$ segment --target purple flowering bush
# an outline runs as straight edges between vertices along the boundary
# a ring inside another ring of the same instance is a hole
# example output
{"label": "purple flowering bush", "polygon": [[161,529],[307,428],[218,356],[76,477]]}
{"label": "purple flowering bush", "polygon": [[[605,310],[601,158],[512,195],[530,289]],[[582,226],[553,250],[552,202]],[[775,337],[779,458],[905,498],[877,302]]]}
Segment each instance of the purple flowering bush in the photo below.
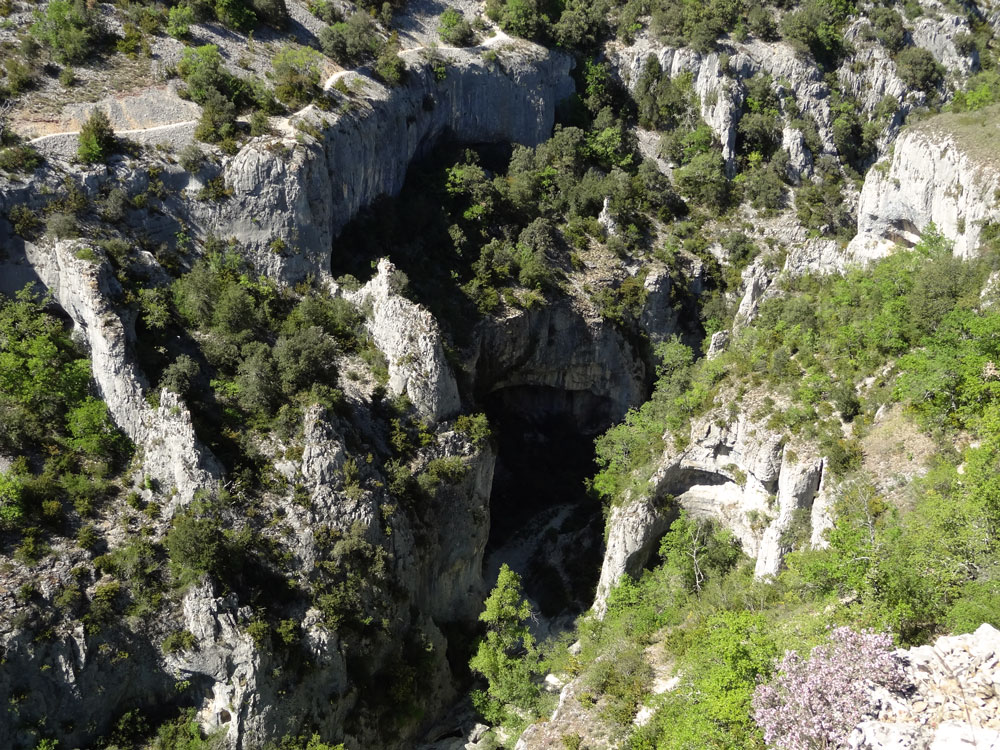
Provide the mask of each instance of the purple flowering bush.
{"label": "purple flowering bush", "polygon": [[877,685],[891,690],[901,689],[906,681],[901,662],[894,656],[892,639],[889,634],[870,631],[856,632],[845,626],[831,632],[828,642],[813,648],[808,660],[789,650],[776,666],[775,678],[756,688],[752,703],[755,718],[768,744],[781,750],[809,750],[842,747],[852,730],[873,707],[872,688]]}

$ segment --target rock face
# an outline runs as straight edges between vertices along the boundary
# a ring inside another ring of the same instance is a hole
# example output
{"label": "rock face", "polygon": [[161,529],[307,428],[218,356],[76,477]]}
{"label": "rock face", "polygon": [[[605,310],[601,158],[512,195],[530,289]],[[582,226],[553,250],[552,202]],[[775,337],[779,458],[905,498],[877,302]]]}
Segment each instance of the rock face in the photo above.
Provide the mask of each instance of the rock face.
{"label": "rock face", "polygon": [[70,317],[90,353],[95,381],[114,421],[143,453],[143,472],[167,489],[175,488],[176,492],[166,510],[168,514],[175,508],[188,502],[199,488],[212,486],[221,476],[221,466],[196,438],[188,409],[177,396],[165,391],[161,394],[159,407],[154,409],[145,399],[148,385],[132,354],[134,339],[133,320],[119,312],[112,300],[121,296],[122,290],[106,262],[82,259],[79,254],[94,256],[96,251],[84,243],[76,241],[59,241],[53,246],[24,243],[24,255],[9,255],[7,261],[11,276],[20,281],[36,280],[42,284]]}
{"label": "rock face", "polygon": [[604,616],[607,596],[623,574],[636,574],[645,564],[679,506],[695,517],[716,519],[739,539],[746,554],[757,559],[755,576],[776,575],[785,553],[791,549],[791,534],[809,534],[814,515],[822,514],[822,507],[815,505],[823,473],[823,460],[799,457],[784,442],[783,436],[741,414],[728,423],[720,412],[713,412],[691,424],[690,445],[682,451],[665,453],[649,484],[648,492],[612,510],[607,546],[594,605],[595,613]]}
{"label": "rock face", "polygon": [[954,254],[968,258],[977,250],[984,225],[1000,220],[1000,209],[996,204],[995,193],[1000,187],[1000,171],[995,165],[964,148],[958,138],[948,133],[946,119],[944,127],[936,126],[941,120],[931,120],[901,134],[895,143],[894,151],[868,172],[861,194],[858,215],[858,233],[848,246],[848,253],[858,260],[871,260],[887,255],[897,243],[911,246],[919,241],[919,234],[932,222],[944,236],[954,241]]}
{"label": "rock face", "polygon": [[[801,110],[815,118],[823,144],[823,153],[834,153],[829,102],[829,89],[815,65],[799,56],[786,43],[766,43],[755,39],[743,44],[732,43],[726,51],[729,66],[722,68],[721,52],[701,54],[687,48],[676,48],[663,45],[644,32],[629,46],[612,43],[605,52],[622,81],[631,91],[635,90],[649,55],[656,57],[666,75],[672,78],[688,71],[693,77],[693,87],[700,100],[701,115],[722,143],[724,157],[731,169],[736,153],[737,127],[741,116],[745,94],[741,80],[763,72],[789,85]],[[801,155],[796,158],[798,168],[805,172],[812,161]],[[797,140],[790,132],[785,139],[791,148]]]}
{"label": "rock face", "polygon": [[876,697],[879,705],[877,718],[862,723],[855,729],[847,745],[852,750],[956,750],[963,748],[1000,749],[1000,665],[1000,631],[984,623],[974,633],[941,637],[933,644],[896,652],[905,664],[905,670],[913,691],[904,696],[881,691]]}
{"label": "rock face", "polygon": [[472,381],[474,393],[481,397],[493,392],[527,388],[544,389],[544,396],[534,407],[540,416],[548,409],[572,416],[580,431],[592,434],[623,417],[627,410],[645,399],[647,375],[641,356],[617,329],[594,313],[583,309],[574,300],[562,298],[540,308],[513,310],[504,318],[484,320],[476,330],[476,345],[465,355],[465,366]]}
{"label": "rock face", "polygon": [[[235,236],[250,251],[259,270],[276,279],[291,283],[328,274],[331,242],[356,213],[379,196],[399,193],[410,162],[446,138],[468,143],[511,142],[534,145],[547,138],[552,130],[556,103],[573,92],[569,58],[526,42],[510,40],[493,44],[494,59],[484,59],[487,49],[449,50],[439,56],[449,63],[445,77],[439,80],[422,50],[403,53],[408,69],[405,84],[390,89],[358,73],[345,73],[337,83],[352,93],[343,97],[340,113],[325,113],[310,107],[296,116],[316,138],[290,127],[290,136],[277,148],[273,138],[255,139],[227,162],[224,176],[236,199],[224,204],[192,207],[192,225],[220,236]],[[275,239],[281,239],[289,250],[277,253],[270,249]],[[276,154],[286,150],[291,152],[284,158]]]}
{"label": "rock face", "polygon": [[[92,199],[110,184],[141,194],[153,181],[151,164],[162,166],[163,198],[152,197],[156,211],[130,211],[125,218],[154,240],[170,242],[183,223],[194,237],[235,236],[259,271],[280,283],[327,277],[333,238],[362,206],[401,187],[408,164],[443,139],[539,143],[551,132],[556,102],[572,90],[569,59],[523,42],[503,42],[486,58],[482,50],[448,51],[447,75],[440,81],[418,52],[405,53],[410,72],[405,85],[391,90],[353,72],[342,77],[350,91],[336,116],[312,110],[297,115],[312,134],[254,140],[236,156],[191,174],[156,157],[118,157],[87,172],[72,168],[81,191]],[[306,415],[301,460],[282,452],[274,465],[297,494],[265,498],[287,537],[281,544],[294,561],[298,584],[308,587],[323,557],[318,529],[352,534],[385,553],[391,587],[382,634],[364,638],[365,669],[378,670],[400,658],[401,644],[418,634],[428,655],[421,681],[420,709],[433,716],[456,697],[440,624],[473,624],[485,593],[482,572],[495,456],[490,445],[475,445],[442,422],[460,410],[458,389],[433,316],[396,292],[389,263],[356,297],[369,310],[368,329],[389,361],[391,391],[408,394],[423,418],[434,423],[437,439],[405,466],[417,478],[445,464],[450,474],[422,488],[420,508],[402,507],[378,469],[356,460],[357,484],[347,484],[348,444],[357,438],[377,444],[382,440],[364,404],[352,403],[361,427],[313,409]],[[295,605],[302,652],[310,667],[301,679],[281,671],[282,658],[255,643],[247,631],[257,613],[205,580],[188,591],[180,605],[164,605],[154,623],[131,623],[99,640],[85,632],[58,632],[42,647],[31,642],[31,630],[0,627],[0,646],[13,671],[0,676],[2,696],[23,696],[23,717],[53,716],[74,727],[61,737],[68,745],[85,745],[122,710],[175,703],[177,683],[191,685],[205,729],[224,729],[227,748],[255,748],[307,726],[341,738],[346,717],[359,703],[347,657],[351,647],[303,598]],[[95,379],[114,419],[143,453],[143,471],[163,489],[161,534],[172,511],[222,480],[222,467],[196,439],[189,410],[176,395],[163,391],[155,408],[147,402],[148,383],[134,356],[134,320],[121,303],[122,291],[99,249],[67,241],[51,246],[17,240],[1,219],[4,247],[0,286],[6,293],[33,281],[50,290],[91,351]],[[625,408],[641,400],[644,374],[629,346],[605,324],[550,316],[527,324],[512,360],[492,360],[491,377],[508,379],[523,354],[552,385],[591,390]],[[0,215],[19,202],[40,211],[49,193],[62,187],[54,170],[41,170],[18,185],[2,179]],[[404,747],[417,726],[399,726],[399,740],[389,740],[377,723],[355,729],[358,746]],[[194,635],[195,648],[165,655],[159,647],[166,633],[184,630]],[[233,195],[222,203],[194,200],[200,188],[218,175]],[[573,330],[575,339],[538,346],[538,336],[551,324]],[[62,559],[45,594],[50,600],[70,577],[71,563]],[[565,374],[556,358],[583,344],[590,347]],[[0,746],[13,746],[25,739],[0,721]],[[14,603],[13,594],[3,588],[0,597]],[[617,372],[605,372],[605,354]],[[163,274],[150,255],[150,271]]]}
{"label": "rock face", "polygon": [[395,394],[406,394],[424,416],[435,421],[441,421],[455,415],[461,406],[455,377],[446,359],[440,331],[437,322],[427,310],[403,297],[396,288],[396,269],[386,258],[379,262],[377,275],[353,296],[353,301],[363,310],[371,310],[366,323],[379,349],[388,358],[389,388]]}

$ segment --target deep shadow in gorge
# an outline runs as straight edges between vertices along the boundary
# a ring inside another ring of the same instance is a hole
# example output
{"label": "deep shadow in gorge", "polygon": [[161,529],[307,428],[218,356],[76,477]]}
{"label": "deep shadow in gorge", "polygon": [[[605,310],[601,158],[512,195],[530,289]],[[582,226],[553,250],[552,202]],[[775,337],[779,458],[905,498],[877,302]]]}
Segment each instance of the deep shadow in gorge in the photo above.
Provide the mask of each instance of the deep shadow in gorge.
{"label": "deep shadow in gorge", "polygon": [[497,438],[498,454],[491,496],[491,527],[484,565],[488,584],[492,584],[503,561],[521,575],[525,594],[546,620],[577,615],[591,605],[601,566],[604,523],[600,499],[585,489],[585,480],[595,473],[593,438],[613,422],[607,401],[591,394],[538,386],[517,386],[494,391],[484,399],[485,408]]}

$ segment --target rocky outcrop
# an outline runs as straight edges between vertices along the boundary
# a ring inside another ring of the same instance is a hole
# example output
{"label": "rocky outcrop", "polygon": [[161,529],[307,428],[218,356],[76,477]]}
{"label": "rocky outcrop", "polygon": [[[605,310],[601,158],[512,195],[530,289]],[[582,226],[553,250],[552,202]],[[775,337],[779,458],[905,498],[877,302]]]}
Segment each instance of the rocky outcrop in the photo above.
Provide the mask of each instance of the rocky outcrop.
{"label": "rocky outcrop", "polygon": [[608,542],[593,610],[601,617],[605,611],[607,595],[623,574],[634,574],[645,565],[658,539],[666,529],[679,506],[696,518],[711,518],[730,530],[740,542],[745,553],[756,558],[755,576],[775,575],[793,542],[803,542],[811,537],[812,516],[824,510],[814,506],[823,473],[823,459],[797,455],[785,442],[784,437],[742,413],[730,420],[716,410],[692,423],[689,446],[678,452],[667,450],[650,480],[647,492],[614,509],[608,525]]}
{"label": "rocky outcrop", "polygon": [[956,38],[962,35],[971,35],[972,29],[966,17],[949,12],[942,3],[935,2],[928,3],[932,12],[917,19],[913,22],[910,33],[914,45],[926,49],[932,53],[936,60],[951,72],[960,75],[967,75],[975,71],[978,66],[978,53],[974,47],[967,52],[959,49],[956,43]]}
{"label": "rocky outcrop", "polygon": [[[389,88],[359,73],[342,74],[338,82],[339,106],[331,113],[310,106],[292,119],[302,125],[289,127],[287,136],[277,141],[270,137],[254,139],[225,164],[224,178],[234,197],[225,204],[192,206],[190,222],[198,232],[237,237],[252,256],[258,269],[273,278],[293,284],[309,275],[320,278],[328,273],[332,241],[357,212],[381,195],[394,195],[401,189],[410,162],[446,138],[468,143],[511,142],[535,145],[550,136],[557,102],[573,92],[569,58],[523,41],[496,41],[489,49],[448,50],[437,55],[446,65],[444,77],[435,73],[425,50],[402,53],[408,69],[405,84]],[[288,250],[273,252],[274,239],[281,239]]]}
{"label": "rocky outcrop", "polygon": [[[882,257],[897,245],[912,246],[919,241],[920,233],[933,223],[939,232],[954,242],[954,253],[962,257],[971,257],[978,248],[983,227],[1000,219],[1000,212],[995,195],[1000,186],[1000,168],[965,142],[966,138],[951,131],[958,125],[953,114],[934,118],[902,133],[895,143],[893,151],[868,172],[861,194],[858,212],[858,233],[848,246],[848,253],[856,260],[866,261]],[[988,132],[982,132],[976,138],[989,138]],[[983,128],[994,127],[985,122]]]}
{"label": "rocky outcrop", "polygon": [[[753,39],[745,43],[730,43],[724,52],[697,53],[693,49],[664,46],[645,32],[641,32],[628,47],[615,42],[609,45],[606,54],[616,73],[630,91],[635,91],[647,59],[651,55],[657,59],[665,75],[673,78],[685,72],[691,73],[694,92],[699,96],[701,116],[719,139],[727,164],[733,167],[736,151],[737,126],[741,117],[745,94],[741,81],[762,72],[770,74],[774,79],[788,85],[801,110],[815,118],[823,144],[824,153],[835,153],[832,135],[828,87],[816,66],[799,55],[786,43],[768,43]],[[805,172],[808,162],[803,154],[796,160],[798,169]],[[728,60],[727,67],[722,67],[723,53]],[[795,139],[790,132],[788,138],[790,147]]]}
{"label": "rocky outcrop", "polygon": [[112,300],[120,298],[122,291],[108,264],[98,259],[97,250],[80,241],[60,241],[52,245],[25,243],[23,254],[10,254],[7,259],[12,276],[37,279],[72,320],[91,357],[94,379],[114,421],[142,452],[143,473],[155,480],[172,499],[165,509],[168,515],[176,507],[189,501],[198,489],[213,485],[221,476],[221,466],[196,438],[188,409],[176,395],[163,391],[158,408],[153,408],[146,400],[148,385],[132,354],[134,320],[126,313],[121,313]]}
{"label": "rocky outcrop", "polygon": [[654,497],[642,497],[634,501],[626,500],[623,504],[613,507],[607,525],[609,532],[593,609],[599,619],[605,615],[607,608],[607,597],[623,575],[637,576],[654,552],[659,539],[668,529],[676,513],[665,508]]}
{"label": "rocky outcrop", "polygon": [[394,394],[406,394],[423,416],[435,421],[440,421],[455,415],[460,407],[459,393],[454,375],[446,359],[439,326],[430,312],[402,296],[397,287],[398,276],[394,265],[385,258],[379,262],[377,275],[351,297],[366,314],[366,324],[380,351],[388,358],[389,388]]}
{"label": "rocky outcrop", "polygon": [[[530,407],[538,418],[553,410],[573,419],[580,431],[595,434],[623,417],[629,408],[645,399],[648,376],[641,357],[634,347],[614,326],[568,297],[552,301],[541,307],[508,310],[503,316],[486,319],[477,326],[474,346],[465,354],[464,363],[477,398],[508,389],[545,389],[546,397]],[[525,391],[521,395],[525,398],[532,396]]]}
{"label": "rocky outcrop", "polygon": [[907,679],[912,687],[904,696],[881,690],[876,693],[877,717],[859,725],[848,740],[850,750],[956,750],[976,747],[980,750],[998,750],[1000,743],[1000,631],[985,623],[972,634],[941,637],[933,644],[895,652],[904,663]]}
{"label": "rocky outcrop", "polygon": [[639,325],[653,344],[662,342],[675,333],[678,327],[678,314],[672,304],[671,299],[674,283],[668,269],[656,264],[650,264],[647,274],[643,282],[643,288],[646,295],[639,318]]}

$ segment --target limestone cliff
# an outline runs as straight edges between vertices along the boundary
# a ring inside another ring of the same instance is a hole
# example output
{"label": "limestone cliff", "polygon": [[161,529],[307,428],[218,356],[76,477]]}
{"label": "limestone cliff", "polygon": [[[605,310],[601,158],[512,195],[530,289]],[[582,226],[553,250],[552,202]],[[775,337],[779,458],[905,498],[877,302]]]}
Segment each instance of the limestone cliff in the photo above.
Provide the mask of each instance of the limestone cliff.
{"label": "limestone cliff", "polygon": [[967,258],[978,250],[984,227],[1000,219],[995,193],[1000,187],[1000,171],[990,154],[979,147],[979,143],[988,143],[996,130],[996,123],[988,112],[966,115],[940,115],[908,129],[898,137],[890,154],[869,171],[862,189],[858,211],[858,233],[849,245],[848,254],[861,261],[883,257],[897,244],[912,246],[919,240],[920,233],[932,223],[944,236],[953,241],[955,254]]}
{"label": "limestone cliff", "polygon": [[599,617],[605,613],[607,596],[623,574],[636,575],[647,562],[661,536],[675,516],[679,506],[695,517],[715,519],[736,536],[746,554],[756,559],[755,575],[764,576],[777,574],[784,554],[792,548],[786,537],[799,510],[809,514],[810,533],[825,522],[821,489],[824,474],[822,459],[812,457],[806,446],[795,446],[803,451],[801,457],[787,444],[784,437],[741,411],[729,420],[720,408],[692,422],[689,445],[681,450],[666,449],[645,491],[614,509],[609,521],[607,548],[593,609]]}
{"label": "limestone cliff", "polygon": [[[437,56],[447,71],[442,77],[434,72],[435,62],[428,62],[428,51],[404,52],[408,72],[403,85],[389,88],[361,74],[348,73],[339,78],[337,110],[327,113],[312,106],[293,117],[286,137],[277,142],[268,137],[253,140],[225,164],[224,178],[236,198],[219,206],[191,207],[190,220],[200,231],[238,237],[262,273],[292,284],[311,275],[321,279],[328,273],[331,243],[355,213],[381,195],[393,195],[401,189],[409,163],[446,138],[466,143],[511,142],[534,145],[547,138],[553,126],[556,103],[573,92],[569,58],[523,41],[497,41],[489,48],[441,51]],[[271,249],[274,239],[281,239],[289,249],[277,253]]]}

